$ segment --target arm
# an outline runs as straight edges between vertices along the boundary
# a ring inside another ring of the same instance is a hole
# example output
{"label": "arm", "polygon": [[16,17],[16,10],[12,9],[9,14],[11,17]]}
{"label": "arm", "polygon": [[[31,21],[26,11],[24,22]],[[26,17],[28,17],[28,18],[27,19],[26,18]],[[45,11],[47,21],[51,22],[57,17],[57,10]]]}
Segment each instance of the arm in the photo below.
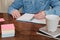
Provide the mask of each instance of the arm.
{"label": "arm", "polygon": [[40,12],[34,16],[35,18],[40,19],[44,19],[45,17],[45,15],[52,14],[59,15],[60,17],[60,1],[58,0],[50,0],[50,4],[52,8],[52,9],[47,10]]}
{"label": "arm", "polygon": [[8,13],[11,14],[13,10],[19,10],[19,7],[20,9],[23,5],[23,1],[22,3],[23,0],[16,0],[11,4],[13,5],[10,5],[9,9],[8,7]]}
{"label": "arm", "polygon": [[49,10],[45,10],[45,13],[48,14],[52,14],[59,15],[60,17],[60,1],[58,0],[51,0],[51,2],[50,2],[52,7],[53,8]]}

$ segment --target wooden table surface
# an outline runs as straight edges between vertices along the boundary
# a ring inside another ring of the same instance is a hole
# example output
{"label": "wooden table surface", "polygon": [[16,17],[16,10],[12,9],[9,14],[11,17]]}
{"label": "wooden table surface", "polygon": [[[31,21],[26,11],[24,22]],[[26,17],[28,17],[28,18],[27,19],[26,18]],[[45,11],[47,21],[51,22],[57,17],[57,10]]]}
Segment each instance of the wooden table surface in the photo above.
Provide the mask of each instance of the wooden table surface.
{"label": "wooden table surface", "polygon": [[[17,20],[12,18],[13,17],[7,14],[7,13],[0,13],[0,18],[4,18],[6,21],[3,22],[0,22],[0,25],[2,25],[2,24],[10,24],[13,23],[15,25],[15,31],[16,33],[15,33],[15,37],[8,37],[8,38],[3,38],[1,37],[1,30],[0,30],[0,40],[56,40],[52,38],[49,38],[41,35],[39,35],[35,33],[38,31],[39,28],[43,27],[43,26],[46,26],[42,24],[34,24],[34,23],[30,23],[30,22],[18,22],[18,21],[16,21]],[[0,26],[0,29],[1,29],[1,26]]]}

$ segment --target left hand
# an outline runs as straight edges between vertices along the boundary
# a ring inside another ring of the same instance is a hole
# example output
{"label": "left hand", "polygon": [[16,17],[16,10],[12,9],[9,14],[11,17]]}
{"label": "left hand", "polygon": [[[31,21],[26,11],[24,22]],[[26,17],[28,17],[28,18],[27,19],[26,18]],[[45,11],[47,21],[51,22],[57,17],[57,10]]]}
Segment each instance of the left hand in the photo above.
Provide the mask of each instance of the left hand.
{"label": "left hand", "polygon": [[42,11],[34,15],[34,18],[39,19],[44,19],[46,15],[44,11]]}

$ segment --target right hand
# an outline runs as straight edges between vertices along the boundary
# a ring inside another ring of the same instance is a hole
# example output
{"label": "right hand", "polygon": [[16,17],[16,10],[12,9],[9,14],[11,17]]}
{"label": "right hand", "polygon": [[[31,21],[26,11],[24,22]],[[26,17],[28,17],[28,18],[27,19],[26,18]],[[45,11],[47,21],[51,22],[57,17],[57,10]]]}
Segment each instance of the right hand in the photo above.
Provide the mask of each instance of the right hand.
{"label": "right hand", "polygon": [[13,17],[13,18],[17,18],[21,16],[20,12],[17,10],[13,10],[11,14]]}
{"label": "right hand", "polygon": [[38,12],[38,13],[34,15],[34,18],[41,20],[41,19],[45,19],[46,14],[45,13],[44,11],[40,11],[42,12]]}

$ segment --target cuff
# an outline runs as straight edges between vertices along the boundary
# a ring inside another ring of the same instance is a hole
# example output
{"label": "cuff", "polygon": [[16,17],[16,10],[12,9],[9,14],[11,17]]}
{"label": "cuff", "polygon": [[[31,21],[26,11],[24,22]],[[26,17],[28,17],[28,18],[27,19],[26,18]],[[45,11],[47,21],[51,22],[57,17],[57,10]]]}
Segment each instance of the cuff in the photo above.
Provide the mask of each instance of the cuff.
{"label": "cuff", "polygon": [[51,10],[46,10],[44,11],[46,15],[49,15],[54,14],[54,10],[53,10],[49,9]]}
{"label": "cuff", "polygon": [[16,10],[12,7],[11,7],[8,9],[8,13],[11,14],[13,10]]}

